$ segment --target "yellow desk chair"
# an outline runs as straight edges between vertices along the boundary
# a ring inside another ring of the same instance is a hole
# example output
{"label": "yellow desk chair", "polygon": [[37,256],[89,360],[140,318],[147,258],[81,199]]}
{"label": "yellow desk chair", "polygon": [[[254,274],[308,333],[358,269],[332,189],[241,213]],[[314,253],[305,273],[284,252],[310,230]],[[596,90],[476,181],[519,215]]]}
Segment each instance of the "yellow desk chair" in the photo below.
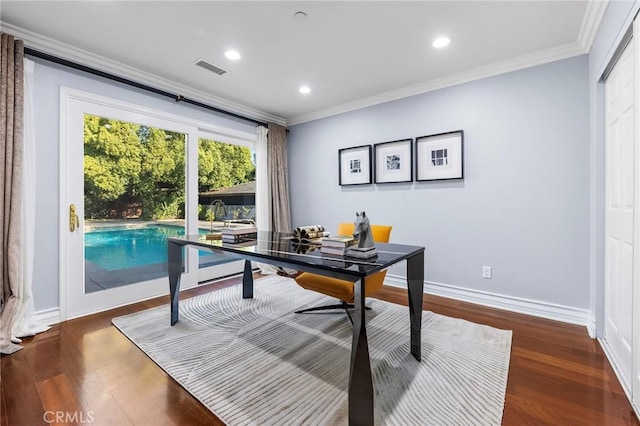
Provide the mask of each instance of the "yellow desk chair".
{"label": "yellow desk chair", "polygon": [[[324,310],[343,309],[347,313],[349,320],[353,323],[351,316],[348,309],[354,307],[354,282],[347,281],[316,274],[306,272],[299,275],[295,278],[296,283],[305,289],[315,291],[339,299],[341,303],[337,304],[308,308],[294,312],[299,313]],[[372,295],[381,289],[386,275],[386,270],[368,276],[365,280],[365,297]],[[371,229],[374,241],[385,243],[389,241],[392,226],[380,225],[371,225]],[[355,223],[340,223],[337,231],[337,235],[353,235],[355,228]]]}

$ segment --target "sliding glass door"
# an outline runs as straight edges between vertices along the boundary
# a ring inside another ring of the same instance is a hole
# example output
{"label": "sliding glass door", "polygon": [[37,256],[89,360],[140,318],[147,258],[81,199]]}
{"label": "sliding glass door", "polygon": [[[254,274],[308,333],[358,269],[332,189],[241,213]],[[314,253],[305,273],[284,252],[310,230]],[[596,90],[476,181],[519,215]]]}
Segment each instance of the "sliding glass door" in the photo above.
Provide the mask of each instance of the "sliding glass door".
{"label": "sliding glass door", "polygon": [[85,292],[90,293],[165,277],[166,273],[166,238],[185,234],[185,150],[187,134],[91,114],[84,114],[84,138],[83,175],[84,189],[84,263],[85,269],[84,284]]}
{"label": "sliding glass door", "polygon": [[[63,116],[61,126],[61,209],[61,315],[66,319],[167,293],[166,238],[187,234],[205,234],[227,221],[251,221],[255,211],[255,161],[251,149],[253,135],[213,130],[184,118],[63,88],[61,92]],[[240,272],[243,263],[227,255],[191,250],[186,257],[182,282],[183,289],[201,282]]]}
{"label": "sliding glass door", "polygon": [[[255,223],[256,211],[255,201],[256,183],[256,167],[255,150],[251,144],[241,143],[228,143],[216,141],[216,135],[201,131],[198,146],[198,220],[200,232],[212,234],[218,232],[221,227],[233,223]],[[238,272],[236,264],[229,270],[222,271],[210,267],[225,264],[230,261],[227,254],[200,252],[198,281],[202,283],[220,276]]]}

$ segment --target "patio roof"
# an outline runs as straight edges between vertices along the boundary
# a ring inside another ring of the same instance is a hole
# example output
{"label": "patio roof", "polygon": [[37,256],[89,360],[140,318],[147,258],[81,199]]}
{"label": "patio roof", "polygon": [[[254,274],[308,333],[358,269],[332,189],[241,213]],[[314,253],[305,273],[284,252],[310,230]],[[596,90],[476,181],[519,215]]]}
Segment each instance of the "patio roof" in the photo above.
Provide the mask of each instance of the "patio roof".
{"label": "patio roof", "polygon": [[223,188],[218,190],[205,192],[202,192],[198,195],[202,196],[223,195],[255,195],[256,185],[254,181],[235,185],[227,188]]}

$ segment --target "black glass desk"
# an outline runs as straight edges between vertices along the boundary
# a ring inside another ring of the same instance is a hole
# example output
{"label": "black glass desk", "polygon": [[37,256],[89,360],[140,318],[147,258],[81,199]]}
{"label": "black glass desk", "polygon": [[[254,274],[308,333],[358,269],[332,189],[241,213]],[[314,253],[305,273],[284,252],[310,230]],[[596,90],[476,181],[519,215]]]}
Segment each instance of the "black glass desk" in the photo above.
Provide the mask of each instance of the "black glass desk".
{"label": "black glass desk", "polygon": [[183,264],[183,247],[187,246],[205,250],[232,253],[245,260],[243,279],[243,298],[253,298],[253,281],[251,261],[270,264],[302,271],[315,273],[354,282],[354,299],[353,332],[348,395],[349,425],[374,425],[374,395],[365,319],[365,277],[385,269],[406,259],[410,329],[410,341],[411,353],[417,361],[421,361],[421,325],[424,275],[424,247],[396,244],[377,243],[378,256],[372,260],[344,259],[322,255],[319,250],[311,246],[296,244],[290,240],[291,234],[259,231],[258,238],[254,241],[238,244],[230,244],[217,240],[208,240],[202,235],[168,238],[168,270],[171,300],[171,326],[179,321],[179,296],[180,280]]}

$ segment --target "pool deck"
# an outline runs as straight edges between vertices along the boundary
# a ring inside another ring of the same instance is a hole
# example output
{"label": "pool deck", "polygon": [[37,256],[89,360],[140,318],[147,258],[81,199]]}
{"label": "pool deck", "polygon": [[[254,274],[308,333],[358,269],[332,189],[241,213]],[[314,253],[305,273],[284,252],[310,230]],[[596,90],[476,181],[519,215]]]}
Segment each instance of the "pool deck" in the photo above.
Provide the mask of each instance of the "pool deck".
{"label": "pool deck", "polygon": [[[160,278],[167,277],[167,267],[166,262],[137,266],[115,271],[109,271],[102,268],[92,262],[85,259],[85,291],[89,293],[151,280]],[[223,256],[211,254],[200,258],[200,267],[208,267],[236,260]]]}
{"label": "pool deck", "polygon": [[[136,227],[156,224],[159,225],[164,225],[184,227],[185,221],[181,219],[179,220],[154,220],[124,219],[116,219],[94,220],[86,219],[84,225],[84,230],[86,231],[96,229],[119,226],[120,227]],[[216,221],[212,222],[208,221],[198,221],[198,228],[202,230],[210,230],[212,226],[215,228],[224,226],[225,223]]]}

